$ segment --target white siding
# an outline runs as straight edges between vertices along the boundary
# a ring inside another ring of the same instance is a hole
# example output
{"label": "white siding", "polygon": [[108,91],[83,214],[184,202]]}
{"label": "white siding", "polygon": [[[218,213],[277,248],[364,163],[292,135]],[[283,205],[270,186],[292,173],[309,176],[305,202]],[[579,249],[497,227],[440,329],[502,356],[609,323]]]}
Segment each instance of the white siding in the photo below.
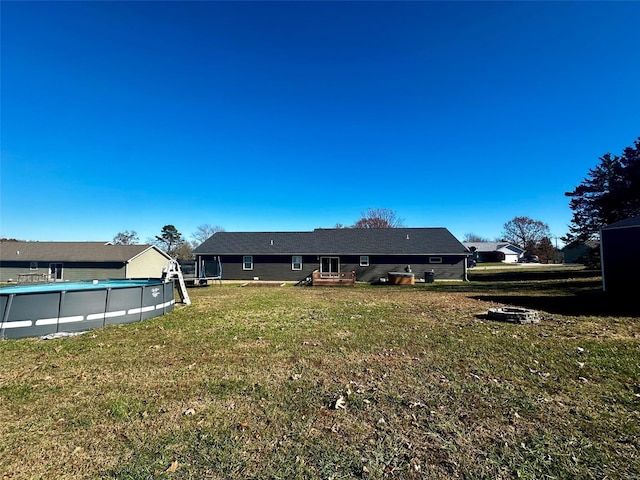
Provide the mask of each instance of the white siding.
{"label": "white siding", "polygon": [[162,274],[162,269],[168,264],[168,259],[163,255],[154,249],[149,249],[149,250],[135,258],[127,265],[127,278],[160,278]]}

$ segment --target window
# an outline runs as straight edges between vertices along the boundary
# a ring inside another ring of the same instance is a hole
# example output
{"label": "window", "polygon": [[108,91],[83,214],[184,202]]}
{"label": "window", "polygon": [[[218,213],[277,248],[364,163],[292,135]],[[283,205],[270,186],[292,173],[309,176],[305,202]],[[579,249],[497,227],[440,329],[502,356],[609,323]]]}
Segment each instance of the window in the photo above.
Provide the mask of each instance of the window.
{"label": "window", "polygon": [[38,270],[38,263],[36,262],[30,262],[30,270]]}
{"label": "window", "polygon": [[429,263],[436,263],[441,264],[442,262],[442,257],[430,257],[429,259]]}
{"label": "window", "polygon": [[360,266],[365,267],[369,266],[369,256],[367,255],[363,255],[365,256],[360,256]]}
{"label": "window", "polygon": [[253,256],[249,255],[245,256],[243,256],[243,270],[253,270]]}
{"label": "window", "polygon": [[302,256],[292,256],[292,270],[302,270]]}

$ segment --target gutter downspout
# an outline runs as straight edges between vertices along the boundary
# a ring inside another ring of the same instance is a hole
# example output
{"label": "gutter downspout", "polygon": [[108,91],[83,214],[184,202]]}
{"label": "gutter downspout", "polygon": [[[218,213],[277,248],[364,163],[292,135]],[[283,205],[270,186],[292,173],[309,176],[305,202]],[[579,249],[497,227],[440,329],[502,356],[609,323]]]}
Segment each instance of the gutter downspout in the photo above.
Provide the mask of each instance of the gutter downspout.
{"label": "gutter downspout", "polygon": [[464,264],[464,276],[463,281],[468,281],[468,256],[465,256],[463,260]]}

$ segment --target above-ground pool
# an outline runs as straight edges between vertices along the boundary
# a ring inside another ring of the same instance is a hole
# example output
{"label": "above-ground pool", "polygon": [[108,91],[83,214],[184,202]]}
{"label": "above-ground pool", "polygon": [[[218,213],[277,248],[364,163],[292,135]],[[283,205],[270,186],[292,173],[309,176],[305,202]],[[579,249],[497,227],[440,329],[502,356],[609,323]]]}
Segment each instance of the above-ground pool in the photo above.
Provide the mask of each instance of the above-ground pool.
{"label": "above-ground pool", "polygon": [[110,280],[86,282],[76,282],[10,286],[0,288],[0,338],[18,338],[48,335],[63,332],[79,332],[109,325],[136,322],[164,314],[172,310],[175,303],[173,281],[163,282],[160,278],[150,280]]}

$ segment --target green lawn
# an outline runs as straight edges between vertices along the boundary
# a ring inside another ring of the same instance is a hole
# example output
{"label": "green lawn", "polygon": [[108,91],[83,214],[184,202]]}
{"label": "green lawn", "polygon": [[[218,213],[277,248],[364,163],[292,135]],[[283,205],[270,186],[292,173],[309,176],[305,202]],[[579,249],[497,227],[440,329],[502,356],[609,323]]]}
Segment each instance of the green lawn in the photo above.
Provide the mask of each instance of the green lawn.
{"label": "green lawn", "polygon": [[[140,323],[97,330],[78,337],[45,341],[34,339],[0,341],[0,401],[0,476],[4,479],[43,478],[194,479],[253,478],[257,479],[438,478],[525,478],[640,479],[640,324],[635,306],[612,301],[599,292],[599,278],[590,272],[573,270],[546,274],[523,272],[519,276],[473,275],[471,282],[423,284],[414,287],[358,286],[352,288],[310,287],[253,288],[229,285],[190,290],[192,306],[178,306],[171,314]],[[486,320],[488,307],[511,305],[538,308],[544,320],[534,325],[516,325]]]}

